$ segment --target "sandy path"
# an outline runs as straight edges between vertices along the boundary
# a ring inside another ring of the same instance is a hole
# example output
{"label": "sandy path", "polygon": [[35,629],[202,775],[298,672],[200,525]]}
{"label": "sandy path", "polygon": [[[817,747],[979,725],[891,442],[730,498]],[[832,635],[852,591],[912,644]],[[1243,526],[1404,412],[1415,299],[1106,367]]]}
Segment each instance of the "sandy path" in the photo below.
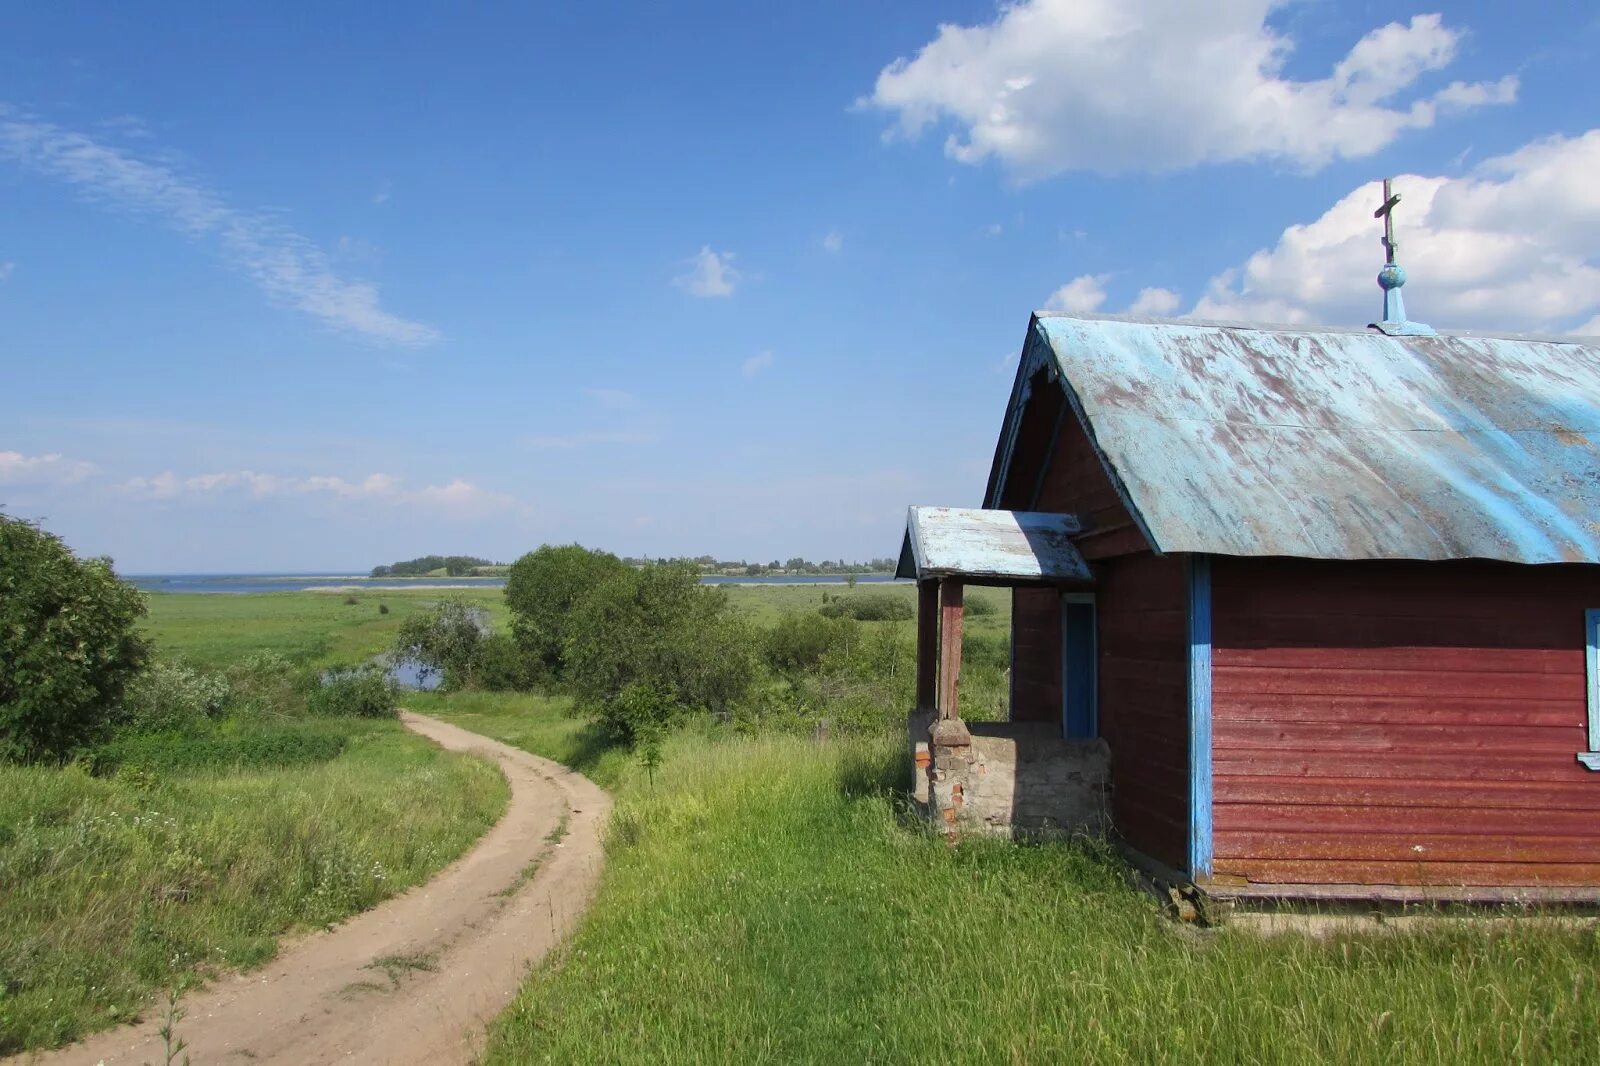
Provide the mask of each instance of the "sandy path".
{"label": "sandy path", "polygon": [[[539,960],[572,929],[595,889],[603,859],[598,835],[610,808],[608,796],[584,777],[560,765],[439,721],[406,712],[405,725],[450,750],[480,753],[498,762],[512,787],[507,812],[476,846],[429,882],[323,933],[312,934],[286,947],[273,963],[246,975],[229,975],[184,998],[178,1031],[195,1066],[228,1063],[318,1064],[323,1063],[444,1064],[469,1062],[482,1047],[485,1024],[510,1002],[529,964]],[[165,1050],[156,1031],[162,1011],[153,1006],[147,1019],[54,1052],[8,1059],[6,1063],[73,1064],[163,1063]],[[537,873],[517,887],[522,871],[537,861]]]}

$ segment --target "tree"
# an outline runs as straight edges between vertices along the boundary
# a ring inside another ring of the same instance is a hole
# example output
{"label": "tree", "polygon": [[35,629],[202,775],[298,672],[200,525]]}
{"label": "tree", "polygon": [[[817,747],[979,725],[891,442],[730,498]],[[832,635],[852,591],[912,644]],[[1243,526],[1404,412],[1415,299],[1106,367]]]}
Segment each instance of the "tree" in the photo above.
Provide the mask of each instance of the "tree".
{"label": "tree", "polygon": [[404,620],[396,640],[395,653],[399,658],[415,660],[419,665],[421,676],[440,674],[447,689],[464,689],[474,685],[484,642],[487,635],[478,617],[478,610],[457,596],[445,600]]}
{"label": "tree", "polygon": [[605,582],[634,572],[614,555],[573,545],[544,546],[519,558],[510,569],[504,595],[513,617],[512,630],[519,644],[548,674],[561,675],[572,611],[582,598]]}
{"label": "tree", "polygon": [[0,515],[0,759],[27,761],[56,760],[100,736],[119,711],[127,685],[148,660],[148,649],[134,631],[135,620],[146,612],[141,592],[116,578],[109,559],[79,560],[60,539],[28,522]]}
{"label": "tree", "polygon": [[622,570],[593,588],[574,608],[565,639],[566,680],[580,706],[598,720],[615,736],[631,744],[637,735],[631,701],[622,699],[631,686],[646,686],[678,713],[698,711],[725,714],[748,693],[754,674],[754,655],[750,635],[732,610],[723,590],[701,585],[694,565],[659,564],[636,570]]}

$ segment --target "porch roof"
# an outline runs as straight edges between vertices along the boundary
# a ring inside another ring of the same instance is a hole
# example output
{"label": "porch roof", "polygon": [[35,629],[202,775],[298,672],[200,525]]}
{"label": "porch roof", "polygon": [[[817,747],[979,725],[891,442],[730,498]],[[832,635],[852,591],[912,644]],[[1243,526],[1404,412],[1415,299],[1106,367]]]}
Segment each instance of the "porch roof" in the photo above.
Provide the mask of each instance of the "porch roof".
{"label": "porch roof", "polygon": [[1068,514],[987,509],[911,506],[896,577],[919,579],[955,577],[979,584],[1033,584],[1083,582],[1093,579],[1088,564],[1070,539],[1084,528],[1076,517]]}

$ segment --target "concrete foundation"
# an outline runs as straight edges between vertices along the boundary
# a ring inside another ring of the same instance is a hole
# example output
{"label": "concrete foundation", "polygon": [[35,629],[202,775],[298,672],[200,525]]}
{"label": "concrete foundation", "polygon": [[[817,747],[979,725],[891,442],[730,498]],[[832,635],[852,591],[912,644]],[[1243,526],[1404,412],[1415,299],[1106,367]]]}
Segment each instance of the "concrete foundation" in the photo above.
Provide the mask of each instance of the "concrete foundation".
{"label": "concrete foundation", "polygon": [[914,797],[927,815],[953,835],[966,831],[1014,834],[1050,832],[1101,835],[1108,829],[1109,749],[1103,740],[1065,740],[1050,724],[936,722],[931,713],[912,713],[907,726],[915,763]]}

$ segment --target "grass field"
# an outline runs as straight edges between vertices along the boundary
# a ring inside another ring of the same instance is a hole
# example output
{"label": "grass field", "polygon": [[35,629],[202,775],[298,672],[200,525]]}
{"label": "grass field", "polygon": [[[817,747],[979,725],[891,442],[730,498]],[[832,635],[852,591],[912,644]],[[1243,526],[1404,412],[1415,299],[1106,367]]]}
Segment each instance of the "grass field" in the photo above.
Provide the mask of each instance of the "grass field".
{"label": "grass field", "polygon": [[352,593],[302,591],[258,594],[156,593],[147,595],[148,615],[142,626],[160,653],[179,656],[202,666],[218,666],[255,652],[274,652],[302,665],[319,666],[360,663],[390,648],[404,618],[447,596],[458,596],[487,611],[492,625],[505,625],[507,617],[500,588],[470,588],[453,590],[364,591]]}
{"label": "grass field", "polygon": [[600,897],[562,958],[536,972],[493,1031],[489,1063],[910,1062],[1574,1063],[1600,1060],[1600,932],[1541,921],[1441,925],[1426,932],[1266,938],[1244,930],[1198,931],[1169,923],[1152,899],[1129,887],[1119,860],[1097,845],[968,841],[954,849],[903,819],[893,791],[906,766],[900,744],[890,739],[817,745],[798,738],[687,734],[672,738],[651,786],[637,762],[597,748],[557,701],[515,696],[433,697],[424,709],[543,754],[584,766],[619,796]]}
{"label": "grass field", "polygon": [[156,994],[226,967],[250,967],[271,958],[281,933],[334,922],[424,880],[457,856],[498,818],[508,797],[504,779],[488,762],[444,752],[392,721],[307,721],[302,728],[340,733],[342,755],[318,764],[271,768],[228,768],[165,773],[143,769],[98,779],[78,768],[0,766],[0,1053],[59,1044],[146,1012]]}
{"label": "grass field", "polygon": [[[914,607],[917,597],[915,584],[908,582],[891,583],[859,583],[854,590],[839,584],[806,585],[766,584],[730,584],[718,586],[727,590],[731,602],[753,622],[770,626],[786,613],[820,608],[827,601],[847,597],[887,597],[899,599]],[[994,607],[993,613],[968,617],[966,628],[981,633],[1003,633],[1009,631],[1011,598],[1008,590],[972,588],[967,591],[967,600],[982,599]]]}

